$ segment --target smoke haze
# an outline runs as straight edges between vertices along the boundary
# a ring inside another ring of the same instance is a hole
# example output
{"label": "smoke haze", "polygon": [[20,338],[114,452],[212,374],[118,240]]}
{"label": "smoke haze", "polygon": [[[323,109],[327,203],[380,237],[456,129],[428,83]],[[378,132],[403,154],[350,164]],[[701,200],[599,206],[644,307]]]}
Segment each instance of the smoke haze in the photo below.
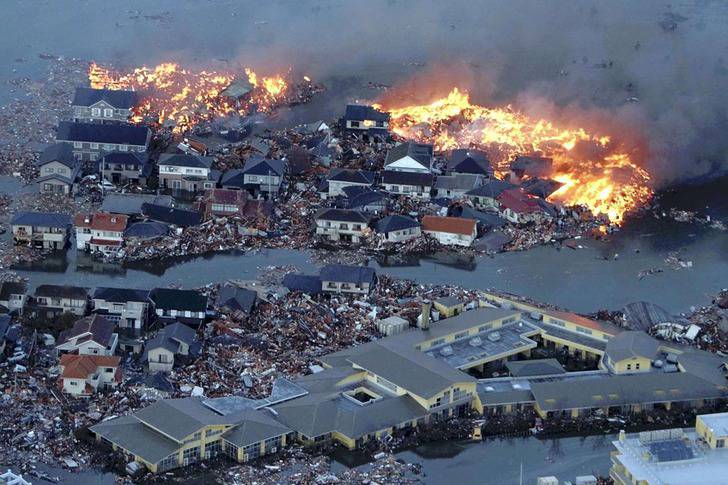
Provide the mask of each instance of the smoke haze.
{"label": "smoke haze", "polygon": [[[369,0],[365,2],[331,0],[262,2],[167,0],[153,2],[47,1],[9,2],[2,14],[8,40],[2,61],[40,50],[124,65],[151,64],[166,60],[211,67],[239,62],[271,71],[292,66],[296,72],[308,74],[336,88],[350,82],[363,87],[369,81],[396,85],[392,95],[425,102],[457,85],[470,91],[474,101],[487,105],[510,103],[537,117],[553,116],[564,121],[598,120],[612,133],[640,134],[647,165],[659,184],[720,172],[728,168],[726,126],[728,98],[726,94],[728,39],[728,4],[722,1],[688,0],[678,4],[647,0],[631,1],[516,0],[512,1],[433,1]],[[378,98],[382,92],[364,90],[351,96]],[[332,104],[332,115],[340,113],[344,106]],[[30,19],[33,25],[17,22],[17,18]]]}

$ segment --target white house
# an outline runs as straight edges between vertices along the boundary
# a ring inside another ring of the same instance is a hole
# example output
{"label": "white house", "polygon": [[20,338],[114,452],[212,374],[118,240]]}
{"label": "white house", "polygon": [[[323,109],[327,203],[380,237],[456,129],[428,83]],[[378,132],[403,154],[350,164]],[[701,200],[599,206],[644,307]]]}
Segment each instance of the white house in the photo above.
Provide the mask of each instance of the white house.
{"label": "white house", "polygon": [[119,357],[111,356],[83,355],[63,354],[60,359],[60,365],[61,373],[59,379],[59,383],[63,391],[78,397],[88,397],[100,389],[115,388],[122,380]]}
{"label": "white house", "polygon": [[477,224],[475,220],[455,217],[443,217],[427,215],[422,220],[422,232],[435,238],[439,243],[444,245],[471,246],[477,236]]}
{"label": "white house", "polygon": [[421,230],[419,222],[411,218],[400,215],[392,215],[384,218],[377,222],[376,227],[376,232],[383,237],[386,242],[400,242],[419,237],[421,234]]}
{"label": "white house", "polygon": [[107,319],[115,323],[120,328],[134,335],[139,335],[145,326],[149,316],[151,302],[149,298],[150,291],[126,288],[97,287],[92,297],[92,305],[94,313],[103,315]]}
{"label": "white house", "polygon": [[370,217],[358,211],[342,209],[325,208],[320,210],[315,216],[316,228],[316,234],[322,236],[331,241],[341,241],[357,243],[370,231],[368,226]]}
{"label": "white house", "polygon": [[433,176],[429,173],[394,171],[385,170],[382,175],[382,183],[384,191],[396,195],[402,195],[424,199],[429,199],[431,195],[433,180]]}
{"label": "white house", "polygon": [[114,354],[118,343],[118,334],[114,333],[114,323],[100,315],[95,315],[80,319],[75,323],[71,329],[61,332],[59,336],[59,343],[56,347],[57,354],[63,354],[67,353],[83,355],[97,355],[110,356]]}
{"label": "white house", "polygon": [[159,186],[164,188],[194,192],[210,189],[215,187],[216,183],[211,176],[212,158],[191,154],[162,154],[159,159],[158,163],[159,171]]}
{"label": "white house", "polygon": [[132,111],[138,100],[137,93],[133,91],[121,90],[98,89],[82,87],[76,87],[75,94],[72,102],[73,116],[75,121],[86,122],[99,122],[103,123],[116,122],[127,122],[132,115]]}
{"label": "white house", "polygon": [[430,173],[432,168],[433,158],[433,145],[411,142],[407,142],[396,146],[389,150],[386,157],[384,167],[384,171],[394,171],[423,173]]}
{"label": "white house", "polygon": [[191,354],[191,347],[195,343],[196,333],[192,328],[178,322],[176,322],[163,328],[154,338],[149,340],[145,345],[145,352],[144,357],[147,361],[150,372],[169,372],[174,368],[175,356],[186,356]]}
{"label": "white house", "polygon": [[123,234],[127,227],[128,218],[127,215],[103,213],[93,214],[79,214],[75,216],[74,223],[76,230],[76,236],[77,250],[92,252],[100,252],[106,255],[114,254],[120,249],[123,243]]}

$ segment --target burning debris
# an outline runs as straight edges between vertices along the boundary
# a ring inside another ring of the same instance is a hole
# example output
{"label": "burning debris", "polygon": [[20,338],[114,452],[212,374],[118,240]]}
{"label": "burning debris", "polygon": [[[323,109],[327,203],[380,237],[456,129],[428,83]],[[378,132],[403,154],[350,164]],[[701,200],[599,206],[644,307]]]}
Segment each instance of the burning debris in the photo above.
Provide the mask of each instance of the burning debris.
{"label": "burning debris", "polygon": [[314,85],[308,77],[295,84],[285,76],[279,74],[267,77],[261,76],[249,68],[242,69],[240,73],[185,69],[174,63],[163,63],[153,67],[142,66],[127,72],[117,71],[92,62],[87,73],[91,87],[115,90],[134,90],[141,94],[139,103],[134,107],[132,121],[137,123],[151,121],[160,125],[172,125],[174,132],[183,133],[200,122],[231,115],[246,116],[253,112],[270,112],[282,105],[295,100],[304,92],[311,93],[321,88]]}
{"label": "burning debris", "polygon": [[626,213],[646,204],[654,193],[649,185],[650,174],[633,161],[632,154],[613,142],[610,137],[591,132],[584,128],[563,128],[547,120],[532,118],[511,108],[489,108],[471,103],[468,94],[454,88],[448,95],[429,104],[400,107],[384,107],[390,111],[390,129],[401,137],[435,144],[436,149],[441,151],[459,148],[478,148],[486,151],[494,161],[497,175],[505,177],[510,169],[511,162],[518,156],[534,154],[552,159],[553,164],[548,177],[563,185],[549,196],[549,200],[567,205],[585,205],[595,214],[606,214],[611,222],[619,224]]}

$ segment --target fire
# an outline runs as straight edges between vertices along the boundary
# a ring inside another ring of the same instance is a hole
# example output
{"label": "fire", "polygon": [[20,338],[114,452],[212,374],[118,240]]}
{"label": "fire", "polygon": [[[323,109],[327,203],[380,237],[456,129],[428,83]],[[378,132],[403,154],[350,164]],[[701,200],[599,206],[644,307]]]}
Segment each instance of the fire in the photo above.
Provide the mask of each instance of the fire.
{"label": "fire", "polygon": [[568,205],[587,206],[592,213],[606,215],[612,223],[620,224],[626,213],[645,204],[653,194],[649,184],[650,174],[633,161],[629,152],[611,141],[609,136],[593,133],[585,128],[562,128],[547,120],[531,118],[511,108],[490,108],[470,103],[469,95],[455,88],[447,96],[425,105],[415,105],[398,108],[376,107],[390,111],[390,129],[405,138],[433,144],[438,151],[460,148],[478,148],[487,152],[495,165],[496,173],[502,176],[508,173],[511,161],[518,155],[537,155],[554,159],[551,178],[563,184],[548,200]]}
{"label": "fire", "polygon": [[[142,99],[133,111],[132,121],[137,123],[146,120],[153,119],[161,125],[170,122],[174,125],[174,132],[184,132],[201,121],[233,114],[248,115],[254,105],[259,111],[268,112],[274,109],[286,99],[288,86],[283,76],[261,77],[247,67],[241,79],[236,74],[202,70],[198,71],[184,69],[174,63],[163,63],[153,67],[142,66],[127,72],[118,72],[95,63],[90,64],[88,75],[91,87],[116,90],[125,89],[139,91]],[[235,97],[225,96],[224,91],[233,84],[249,82],[249,92]]]}

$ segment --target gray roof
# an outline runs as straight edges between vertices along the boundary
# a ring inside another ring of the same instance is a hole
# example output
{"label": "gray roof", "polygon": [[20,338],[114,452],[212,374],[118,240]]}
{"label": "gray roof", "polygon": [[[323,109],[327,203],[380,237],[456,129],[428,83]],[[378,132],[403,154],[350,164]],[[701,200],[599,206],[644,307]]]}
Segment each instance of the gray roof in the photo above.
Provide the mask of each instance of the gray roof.
{"label": "gray roof", "polygon": [[149,203],[156,205],[162,205],[168,207],[172,207],[174,203],[174,199],[170,196],[165,195],[143,194],[132,194],[110,193],[105,196],[102,205],[101,210],[105,212],[129,215],[140,215],[142,212],[142,204]]}
{"label": "gray roof", "polygon": [[201,398],[190,397],[186,398],[161,400],[137,411],[134,416],[139,420],[177,441],[181,441],[188,436],[198,431],[204,426],[215,425],[234,425],[237,419],[236,415],[223,416],[204,405]]}
{"label": "gray roof", "polygon": [[190,154],[172,154],[167,153],[160,155],[158,165],[164,165],[186,167],[211,169],[212,164],[212,157],[206,157]]}
{"label": "gray roof", "polygon": [[283,278],[282,285],[291,291],[300,291],[312,295],[321,293],[321,281],[319,275],[310,275],[294,273],[286,273]]}
{"label": "gray roof", "polygon": [[61,285],[45,284],[37,286],[34,292],[34,297],[56,297],[74,299],[86,299],[88,296],[88,292],[86,288],[67,285]]}
{"label": "gray roof", "polygon": [[435,182],[435,188],[442,190],[461,190],[468,191],[478,187],[484,182],[484,178],[480,175],[470,174],[463,174],[459,173],[454,175],[442,176],[438,176]]}
{"label": "gray roof", "polygon": [[91,339],[95,342],[103,346],[108,344],[113,333],[116,325],[102,316],[98,315],[88,316],[76,321],[70,329],[63,331],[59,334],[59,345],[64,343],[71,339],[87,333],[91,333]]}
{"label": "gray roof", "polygon": [[169,226],[164,223],[156,221],[144,221],[130,224],[124,232],[124,237],[152,238],[167,235],[169,231]]}
{"label": "gray roof", "polygon": [[135,417],[130,415],[116,418],[96,424],[89,429],[115,444],[152,463],[156,463],[179,449],[179,444],[146,426]]}
{"label": "gray roof", "polygon": [[495,198],[499,196],[503,191],[511,189],[516,186],[508,182],[496,179],[487,179],[482,185],[467,192],[466,195]]}
{"label": "gray roof", "polygon": [[150,350],[158,348],[163,348],[175,354],[179,352],[180,343],[184,343],[190,346],[194,343],[196,336],[195,330],[179,322],[175,322],[165,327],[157,333],[155,337],[146,342],[145,346],[144,359]]}
{"label": "gray roof", "polygon": [[289,433],[291,429],[285,425],[275,420],[267,410],[249,410],[242,413],[240,417],[244,420],[240,425],[236,426],[222,435],[225,440],[239,447],[243,447],[252,444]]}
{"label": "gray roof", "polygon": [[346,106],[344,118],[348,120],[357,120],[362,121],[366,120],[381,121],[385,122],[389,120],[390,116],[388,112],[382,112],[368,105],[362,105],[350,104]]}
{"label": "gray roof", "polygon": [[168,288],[156,288],[151,291],[150,296],[157,308],[164,309],[169,309],[182,310],[196,312],[205,312],[207,308],[208,297],[195,290],[188,290]]}
{"label": "gray roof", "polygon": [[387,154],[385,160],[385,167],[407,156],[415,160],[425,168],[429,169],[431,166],[433,155],[433,145],[410,142],[404,142],[390,149]]}
{"label": "gray roof", "polygon": [[336,168],[332,168],[329,173],[328,180],[364,184],[373,184],[375,173],[370,171]]}
{"label": "gray roof", "polygon": [[456,297],[452,296],[445,296],[447,297],[442,297],[435,300],[435,303],[448,307],[454,307],[452,306],[462,305],[463,303],[461,300]]}
{"label": "gray roof", "polygon": [[147,127],[134,125],[120,124],[81,123],[65,121],[60,121],[56,138],[60,141],[71,141],[99,143],[121,144],[125,144],[137,146],[146,146],[150,131]]}
{"label": "gray roof", "polygon": [[20,281],[16,282],[10,281],[6,281],[4,282],[0,282],[0,300],[4,301],[9,300],[11,295],[25,295],[27,292],[27,283]]}
{"label": "gray roof", "polygon": [[641,357],[651,359],[655,358],[658,351],[659,343],[653,338],[641,331],[624,331],[613,337],[607,343],[605,353],[615,362],[634,357]]}
{"label": "gray roof", "polygon": [[369,217],[365,214],[361,212],[353,210],[328,208],[322,208],[316,213],[315,218],[317,220],[331,220],[345,222],[353,222],[365,224],[369,223]]}
{"label": "gray roof", "polygon": [[242,170],[243,174],[258,175],[264,175],[266,176],[270,174],[281,176],[285,173],[285,162],[281,160],[272,160],[256,157],[252,157],[247,160]]}
{"label": "gray roof", "polygon": [[505,364],[511,375],[517,377],[539,376],[557,374],[564,374],[566,371],[557,359],[550,358],[546,359],[539,359],[519,361],[509,361]]}
{"label": "gray roof", "polygon": [[95,299],[99,299],[110,302],[126,303],[127,302],[147,302],[148,300],[150,291],[146,290],[127,288],[97,287],[94,292],[92,298]]}
{"label": "gray roof", "polygon": [[251,312],[255,304],[257,297],[257,293],[252,290],[228,285],[224,285],[220,290],[217,297],[217,306],[222,307],[227,307],[233,310],[240,310],[248,314]]}
{"label": "gray roof", "polygon": [[38,227],[67,228],[72,225],[72,221],[69,215],[57,213],[31,212],[19,212],[14,215],[11,220],[11,225],[18,225]]}
{"label": "gray roof", "polygon": [[598,375],[592,378],[576,379],[548,379],[531,381],[531,390],[540,408],[545,411],[616,406],[644,403],[686,401],[700,399],[714,399],[726,396],[724,388],[689,374],[680,372],[670,373],[644,372],[635,374],[613,375]]}
{"label": "gray roof", "polygon": [[73,154],[73,146],[69,143],[62,142],[51,145],[44,150],[39,158],[38,165],[43,165],[52,162],[59,162],[70,168],[74,168],[78,163]]}
{"label": "gray roof", "polygon": [[487,157],[486,153],[478,150],[458,149],[454,149],[450,154],[447,160],[447,169],[453,172],[483,174],[488,174],[491,170],[491,163]]}
{"label": "gray roof", "polygon": [[83,106],[88,107],[102,100],[117,109],[129,109],[133,108],[138,99],[137,93],[133,91],[123,90],[98,89],[82,87],[77,87],[75,93],[72,104],[74,106]]}
{"label": "gray roof", "polygon": [[376,231],[380,233],[387,233],[389,232],[412,228],[419,227],[420,223],[412,218],[401,215],[397,215],[395,214],[384,218],[377,222],[376,227]]}
{"label": "gray roof", "polygon": [[366,283],[373,284],[376,277],[376,273],[374,269],[369,267],[338,264],[332,264],[321,267],[320,274],[321,281],[330,281],[352,283],[359,284]]}
{"label": "gray roof", "polygon": [[382,175],[382,180],[384,184],[405,185],[419,186],[428,187],[432,187],[433,177],[431,173],[422,173],[398,171],[385,170]]}

